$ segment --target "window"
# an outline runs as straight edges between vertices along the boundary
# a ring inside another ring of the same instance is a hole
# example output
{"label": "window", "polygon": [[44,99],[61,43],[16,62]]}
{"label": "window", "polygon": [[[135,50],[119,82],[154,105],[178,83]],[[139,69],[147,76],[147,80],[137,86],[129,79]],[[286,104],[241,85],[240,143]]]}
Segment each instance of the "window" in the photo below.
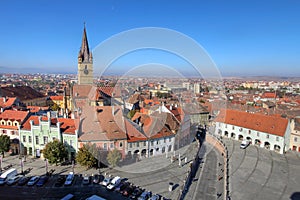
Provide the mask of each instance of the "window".
{"label": "window", "polygon": [[276,141],[279,141],[279,137],[276,137]]}
{"label": "window", "polygon": [[260,134],[259,133],[258,131],[257,134],[258,138]]}
{"label": "window", "polygon": [[297,137],[294,137],[294,142],[297,142]]}
{"label": "window", "polygon": [[23,142],[26,142],[26,136],[23,136]]}
{"label": "window", "polygon": [[267,133],[266,138],[269,138],[269,134],[268,135]]}
{"label": "window", "polygon": [[47,144],[48,142],[48,137],[46,136],[43,137],[44,144]]}
{"label": "window", "polygon": [[236,127],[232,126],[232,130],[236,129],[234,128]]}
{"label": "window", "polygon": [[222,130],[220,129],[218,129],[218,134],[222,134]]}
{"label": "window", "polygon": [[145,142],[144,140],[143,145],[146,146],[146,141]]}
{"label": "window", "polygon": [[123,143],[121,141],[119,144],[120,149],[123,145]]}
{"label": "window", "polygon": [[139,147],[139,142],[135,143],[137,144],[137,147]]}
{"label": "window", "polygon": [[103,149],[106,150],[107,150],[107,143],[104,143],[103,145]]}
{"label": "window", "polygon": [[243,128],[240,128],[239,131],[242,132],[243,130]]}
{"label": "window", "polygon": [[171,138],[169,138],[169,142],[171,142]]}
{"label": "window", "polygon": [[129,143],[129,148],[132,148],[132,143]]}
{"label": "window", "polygon": [[52,137],[52,141],[53,141],[57,138],[54,137]]}
{"label": "window", "polygon": [[38,146],[39,143],[39,137],[37,136],[35,136],[35,141]]}
{"label": "window", "polygon": [[31,143],[32,143],[32,139],[31,136],[28,136],[28,142]]}
{"label": "window", "polygon": [[227,128],[227,124],[226,123],[225,128]]}
{"label": "window", "polygon": [[156,144],[157,142],[157,146],[159,144],[159,140],[157,140]]}
{"label": "window", "polygon": [[166,143],[166,138],[164,138],[164,143]]}
{"label": "window", "polygon": [[73,140],[70,140],[70,146],[73,146]]}
{"label": "window", "polygon": [[114,147],[114,143],[110,143],[110,149],[113,149]]}
{"label": "window", "polygon": [[151,146],[155,145],[154,144],[154,141],[151,141]]}

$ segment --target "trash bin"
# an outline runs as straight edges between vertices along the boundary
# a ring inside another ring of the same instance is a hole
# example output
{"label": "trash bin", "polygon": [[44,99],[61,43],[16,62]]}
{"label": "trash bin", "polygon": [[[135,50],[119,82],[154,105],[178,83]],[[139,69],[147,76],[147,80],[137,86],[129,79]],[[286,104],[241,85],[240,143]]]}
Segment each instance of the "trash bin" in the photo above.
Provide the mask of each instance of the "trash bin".
{"label": "trash bin", "polygon": [[174,183],[170,182],[169,183],[169,191],[172,191],[173,189]]}

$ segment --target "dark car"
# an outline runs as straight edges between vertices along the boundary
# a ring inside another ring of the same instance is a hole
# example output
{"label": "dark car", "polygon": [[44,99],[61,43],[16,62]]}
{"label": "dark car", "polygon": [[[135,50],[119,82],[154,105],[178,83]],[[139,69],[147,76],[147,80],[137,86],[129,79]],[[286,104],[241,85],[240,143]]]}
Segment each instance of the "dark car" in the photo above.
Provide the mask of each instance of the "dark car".
{"label": "dark car", "polygon": [[36,184],[36,186],[40,187],[44,185],[48,180],[48,176],[42,176]]}
{"label": "dark car", "polygon": [[26,184],[30,179],[32,177],[28,177],[24,176],[20,178],[17,184],[20,186],[22,186]]}
{"label": "dark car", "polygon": [[132,193],[136,187],[137,186],[130,185],[126,188],[125,188],[122,194],[124,196],[129,197]]}
{"label": "dark car", "polygon": [[136,187],[130,196],[131,199],[138,199],[138,197],[146,190],[138,187]]}
{"label": "dark car", "polygon": [[126,182],[122,182],[117,186],[116,185],[115,190],[116,192],[120,192],[128,185],[130,184]]}
{"label": "dark car", "polygon": [[56,180],[55,185],[55,187],[62,187],[60,186],[64,185],[64,183],[66,179],[66,177],[65,176],[61,176]]}
{"label": "dark car", "polygon": [[92,177],[92,181],[94,184],[98,184],[100,181],[100,176],[97,174]]}

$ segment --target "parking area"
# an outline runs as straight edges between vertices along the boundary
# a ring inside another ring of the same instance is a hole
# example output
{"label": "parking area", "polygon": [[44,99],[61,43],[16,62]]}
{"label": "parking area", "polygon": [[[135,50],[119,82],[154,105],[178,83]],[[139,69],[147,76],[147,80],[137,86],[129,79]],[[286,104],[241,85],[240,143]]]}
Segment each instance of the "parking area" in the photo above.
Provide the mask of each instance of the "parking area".
{"label": "parking area", "polygon": [[282,155],[275,152],[258,147],[254,145],[250,145],[244,149],[240,148],[241,142],[233,140],[227,138],[223,138],[229,152],[229,159],[230,169],[229,173],[230,187],[230,195],[232,199],[263,199],[267,200],[282,199],[290,199],[295,200],[300,198],[299,194],[300,190],[300,157],[299,153],[293,152],[288,152]]}
{"label": "parking area", "polygon": [[[26,185],[22,186],[15,185],[9,186],[5,185],[0,187],[0,199],[59,199],[69,193],[75,194],[75,199],[85,199],[90,196],[95,194],[107,199],[116,200],[127,199],[129,198],[115,191],[109,191],[104,187],[98,184],[83,184],[83,177],[86,173],[91,176],[99,173],[99,169],[86,169],[76,164],[73,170],[71,165],[64,166],[46,165],[45,161],[41,159],[31,159],[27,158],[23,165],[23,170],[26,174],[26,176],[45,175],[47,169],[48,171],[53,170],[53,172],[48,181],[41,187],[34,186],[30,187]],[[118,176],[125,178],[134,186],[144,189],[146,191],[151,191],[153,195],[158,193],[166,199],[176,199],[180,193],[189,169],[188,163],[192,160],[197,151],[197,144],[193,143],[181,151],[175,152],[177,158],[181,153],[181,166],[178,160],[173,162],[170,161],[171,155],[164,155],[143,160],[126,167],[111,169],[106,168],[100,170],[101,174],[106,177],[109,176],[113,177]],[[21,170],[21,163],[18,156],[7,156],[3,159],[2,168],[10,166],[10,168],[16,168],[20,174]],[[64,185],[57,187],[55,184],[60,176],[65,176],[74,170],[75,175],[71,186],[64,186]],[[172,191],[170,191],[169,182],[173,183]],[[137,169],[135,173],[125,168],[132,169]]]}

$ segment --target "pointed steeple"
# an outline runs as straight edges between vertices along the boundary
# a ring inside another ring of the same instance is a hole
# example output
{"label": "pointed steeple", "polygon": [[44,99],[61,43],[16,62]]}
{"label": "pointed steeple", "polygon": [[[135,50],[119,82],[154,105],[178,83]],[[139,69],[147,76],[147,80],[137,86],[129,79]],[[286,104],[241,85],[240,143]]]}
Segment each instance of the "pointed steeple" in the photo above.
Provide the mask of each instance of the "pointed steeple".
{"label": "pointed steeple", "polygon": [[82,38],[82,42],[80,50],[78,56],[78,60],[80,63],[83,62],[92,62],[92,52],[90,52],[87,38],[86,29],[85,22],[84,25],[84,29]]}

